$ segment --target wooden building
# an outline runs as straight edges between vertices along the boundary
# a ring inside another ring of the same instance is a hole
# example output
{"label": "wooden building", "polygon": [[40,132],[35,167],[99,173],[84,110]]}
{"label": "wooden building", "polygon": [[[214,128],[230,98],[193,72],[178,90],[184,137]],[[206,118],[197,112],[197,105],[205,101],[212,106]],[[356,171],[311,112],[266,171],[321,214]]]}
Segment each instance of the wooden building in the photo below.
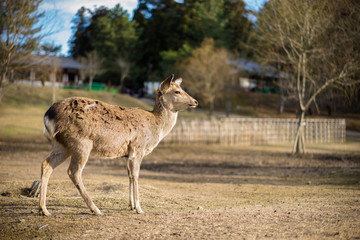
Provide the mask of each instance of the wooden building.
{"label": "wooden building", "polygon": [[56,86],[79,85],[79,75],[81,64],[74,59],[70,57],[49,56],[41,55],[33,55],[30,61],[29,67],[26,68],[26,70],[18,70],[15,74],[14,78],[15,82],[36,85],[52,86],[53,82]]}

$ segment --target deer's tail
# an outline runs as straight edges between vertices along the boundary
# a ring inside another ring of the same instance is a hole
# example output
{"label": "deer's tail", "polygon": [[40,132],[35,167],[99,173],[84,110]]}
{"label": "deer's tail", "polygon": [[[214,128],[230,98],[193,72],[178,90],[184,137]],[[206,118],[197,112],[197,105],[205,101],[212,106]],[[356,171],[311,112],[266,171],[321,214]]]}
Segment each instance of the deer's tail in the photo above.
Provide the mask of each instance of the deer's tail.
{"label": "deer's tail", "polygon": [[57,130],[56,132],[56,126],[55,121],[51,113],[52,107],[50,107],[50,109],[45,113],[43,121],[44,121],[44,134],[47,139],[51,142],[53,142],[55,139],[55,137],[58,132]]}

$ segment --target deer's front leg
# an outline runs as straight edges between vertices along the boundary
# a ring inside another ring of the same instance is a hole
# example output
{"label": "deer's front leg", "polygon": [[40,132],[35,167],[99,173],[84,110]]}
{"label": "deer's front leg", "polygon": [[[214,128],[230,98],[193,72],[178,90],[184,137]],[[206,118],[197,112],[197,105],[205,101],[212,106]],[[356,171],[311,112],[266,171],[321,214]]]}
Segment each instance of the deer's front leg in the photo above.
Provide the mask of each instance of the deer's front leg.
{"label": "deer's front leg", "polygon": [[144,213],[141,208],[140,206],[138,182],[139,175],[141,162],[142,162],[142,156],[137,156],[135,152],[136,151],[131,151],[128,158],[128,163],[129,179],[130,184],[129,189],[129,204],[132,210],[134,207],[137,213]]}
{"label": "deer's front leg", "polygon": [[140,205],[139,192],[138,185],[138,181],[140,169],[140,163],[135,162],[133,172],[133,194],[135,203],[135,207],[137,214],[144,213],[141,208]]}
{"label": "deer's front leg", "polygon": [[126,159],[127,165],[127,169],[129,180],[129,204],[130,210],[135,210],[134,198],[133,189],[134,191],[133,184],[133,177],[132,172],[130,168],[130,162],[129,158]]}

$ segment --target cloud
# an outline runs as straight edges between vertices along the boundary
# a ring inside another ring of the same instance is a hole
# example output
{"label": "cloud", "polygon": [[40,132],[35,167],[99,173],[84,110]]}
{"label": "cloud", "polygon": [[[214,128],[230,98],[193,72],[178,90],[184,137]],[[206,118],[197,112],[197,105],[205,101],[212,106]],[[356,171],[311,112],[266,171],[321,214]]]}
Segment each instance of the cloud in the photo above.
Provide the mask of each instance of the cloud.
{"label": "cloud", "polygon": [[137,9],[138,1],[136,0],[123,0],[125,1],[121,1],[120,5],[126,10],[127,10],[131,17],[133,15],[133,11],[136,7]]}
{"label": "cloud", "polygon": [[256,12],[260,10],[264,4],[264,3],[268,1],[269,0],[244,0],[244,2],[246,5],[245,9],[251,10]]}
{"label": "cloud", "polygon": [[60,1],[54,0],[44,0],[38,9],[45,12],[45,16],[40,22],[45,26],[44,30],[44,34],[48,35],[44,40],[44,42],[53,42],[57,45],[62,45],[61,53],[66,55],[69,49],[68,42],[71,36],[72,32],[71,28],[72,26],[71,20],[73,19],[77,11],[82,7],[93,9],[96,7],[104,6],[108,8],[113,8],[116,4],[120,3],[120,6],[129,13],[130,17],[133,15],[133,11],[137,6],[137,0],[69,0],[64,0]]}
{"label": "cloud", "polygon": [[121,8],[122,7],[130,13],[128,14],[132,14],[133,9],[137,7],[137,0],[124,0],[119,2],[118,0],[64,0],[60,1],[50,0],[45,0],[42,5],[41,8],[44,10],[53,10],[55,9],[64,12],[72,14],[76,14],[77,10],[84,6],[84,7],[92,9],[95,7],[104,6],[108,8],[113,8],[116,4],[120,3]]}

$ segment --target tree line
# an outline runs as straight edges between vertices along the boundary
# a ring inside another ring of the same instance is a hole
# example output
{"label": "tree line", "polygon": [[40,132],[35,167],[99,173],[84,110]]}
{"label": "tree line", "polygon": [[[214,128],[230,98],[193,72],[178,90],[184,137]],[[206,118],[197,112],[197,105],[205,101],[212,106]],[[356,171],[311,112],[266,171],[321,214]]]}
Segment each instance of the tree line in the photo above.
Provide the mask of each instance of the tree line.
{"label": "tree line", "polygon": [[[207,38],[214,39],[216,46],[225,48],[240,55],[247,55],[246,46],[253,23],[246,17],[248,12],[243,1],[221,0],[198,1],[192,0],[176,1],[172,0],[140,0],[132,18],[118,3],[114,8],[99,7],[92,9],[80,8],[73,20],[73,35],[70,41],[70,53],[74,58],[83,57],[88,52],[96,50],[104,61],[103,65],[106,70],[99,78],[104,79],[115,85],[124,84],[120,79],[126,80],[125,85],[129,87],[139,87],[146,81],[152,81],[160,79],[174,71],[174,64],[191,56],[192,52]],[[132,67],[128,70],[123,66],[125,62]],[[124,79],[124,72],[127,74]]]}

